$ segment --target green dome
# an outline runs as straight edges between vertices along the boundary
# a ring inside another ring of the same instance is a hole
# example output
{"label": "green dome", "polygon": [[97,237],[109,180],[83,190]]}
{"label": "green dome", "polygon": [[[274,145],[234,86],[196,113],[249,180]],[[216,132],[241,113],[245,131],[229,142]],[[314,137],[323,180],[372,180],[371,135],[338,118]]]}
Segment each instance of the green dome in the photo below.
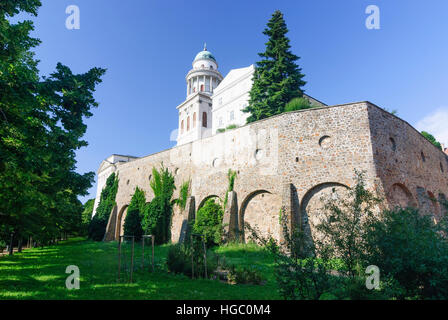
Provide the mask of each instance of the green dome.
{"label": "green dome", "polygon": [[212,53],[206,50],[202,50],[204,51],[199,52],[196,56],[194,60],[195,61],[204,59],[208,60],[212,60],[216,62],[216,60]]}

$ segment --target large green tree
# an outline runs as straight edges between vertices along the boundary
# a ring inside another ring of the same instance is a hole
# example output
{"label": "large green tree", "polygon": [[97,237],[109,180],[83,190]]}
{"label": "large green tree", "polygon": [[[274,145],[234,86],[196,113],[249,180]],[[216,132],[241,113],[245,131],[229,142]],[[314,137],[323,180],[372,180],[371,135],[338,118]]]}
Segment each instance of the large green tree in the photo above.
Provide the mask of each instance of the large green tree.
{"label": "large green tree", "polygon": [[39,76],[38,63],[32,51],[41,41],[29,35],[34,29],[32,21],[12,22],[12,18],[23,12],[36,16],[41,3],[39,0],[1,0],[0,5],[0,189],[0,233],[11,234],[20,241],[23,237],[30,236],[44,243],[53,239],[63,233],[75,231],[80,228],[82,205],[77,196],[86,194],[93,181],[94,173],[80,174],[76,172],[75,151],[88,144],[82,138],[86,130],[84,120],[92,115],[90,109],[97,106],[93,96],[96,85],[100,82],[105,69],[94,68],[84,74],[73,74],[69,68],[59,63],[53,73],[46,77]]}
{"label": "large green tree", "polygon": [[290,41],[286,35],[288,31],[283,15],[279,10],[276,10],[269,21],[266,28],[262,33],[269,37],[264,53],[258,53],[262,60],[256,63],[256,68],[253,79],[253,84],[250,94],[249,106],[242,110],[250,114],[247,120],[248,123],[269,117],[281,113],[285,111],[285,105],[294,98],[303,96],[303,86],[307,83],[302,80],[304,76],[296,62],[300,58],[291,52]]}
{"label": "large green tree", "polygon": [[134,236],[137,241],[141,239],[143,234],[142,219],[146,204],[146,200],[144,191],[140,188],[136,187],[135,191],[128,208],[127,209],[127,213],[125,218],[124,227],[124,235],[129,236]]}

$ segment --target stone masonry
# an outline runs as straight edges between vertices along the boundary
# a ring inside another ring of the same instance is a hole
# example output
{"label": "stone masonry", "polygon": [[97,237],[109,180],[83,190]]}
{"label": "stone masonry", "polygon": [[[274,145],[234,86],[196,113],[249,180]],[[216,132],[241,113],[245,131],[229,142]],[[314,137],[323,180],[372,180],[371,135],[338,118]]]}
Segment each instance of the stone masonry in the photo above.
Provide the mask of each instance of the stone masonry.
{"label": "stone masonry", "polygon": [[244,231],[246,223],[256,228],[263,235],[271,235],[278,239],[282,238],[279,215],[282,209],[288,220],[289,226],[307,228],[319,219],[322,205],[321,196],[342,195],[354,184],[354,170],[364,171],[368,188],[385,196],[387,207],[414,205],[434,214],[434,220],[446,213],[434,199],[445,199],[448,192],[448,156],[430,143],[408,123],[369,102],[354,103],[285,113],[235,129],[128,162],[109,163],[103,162],[98,173],[116,171],[119,176],[119,186],[116,200],[117,206],[112,212],[105,236],[105,240],[115,240],[122,234],[125,215],[136,185],[144,190],[148,201],[153,197],[149,184],[153,167],[159,168],[162,164],[174,174],[177,189],[174,195],[177,199],[181,183],[190,180],[191,190],[186,209],[181,211],[176,205],[172,220],[172,242],[184,239],[187,224],[208,198],[224,199],[228,185],[227,173],[230,168],[237,172],[234,190],[229,196],[228,207],[225,212],[224,221],[228,227],[230,236],[247,240],[248,236]]}

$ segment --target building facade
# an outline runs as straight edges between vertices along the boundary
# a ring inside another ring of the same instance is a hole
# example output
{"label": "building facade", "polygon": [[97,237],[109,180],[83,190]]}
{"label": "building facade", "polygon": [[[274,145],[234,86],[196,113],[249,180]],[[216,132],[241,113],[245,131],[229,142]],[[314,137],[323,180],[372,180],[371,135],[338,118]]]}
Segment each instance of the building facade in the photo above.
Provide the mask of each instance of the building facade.
{"label": "building facade", "polygon": [[[254,66],[233,70],[224,78],[219,74],[218,65],[212,54],[205,50],[197,56],[187,77],[187,100],[179,106],[179,133],[177,146],[155,154],[140,158],[114,155],[103,161],[98,172],[97,203],[106,178],[113,172],[119,172],[119,185],[116,200],[117,205],[112,211],[106,231],[105,240],[116,240],[122,233],[127,207],[137,186],[145,191],[148,202],[154,198],[149,184],[153,167],[159,168],[162,164],[174,174],[176,187],[175,199],[183,182],[190,181],[190,190],[187,206],[183,211],[175,205],[170,234],[173,242],[182,241],[189,221],[193,220],[198,209],[210,198],[225,199],[228,187],[227,175],[229,168],[237,172],[234,191],[229,194],[224,219],[230,234],[243,240],[249,240],[245,226],[249,225],[258,230],[261,235],[281,239],[280,212],[286,217],[291,228],[303,228],[313,233],[313,227],[322,215],[322,197],[343,196],[355,182],[355,169],[365,173],[367,187],[383,197],[385,207],[413,205],[434,216],[436,222],[446,211],[434,200],[444,200],[448,194],[448,156],[428,141],[408,123],[369,102],[361,102],[332,106],[326,106],[309,97],[310,101],[320,106],[312,109],[285,113],[245,125],[246,114],[241,112],[247,103]],[[238,127],[221,133],[218,129],[227,127],[231,123]]]}

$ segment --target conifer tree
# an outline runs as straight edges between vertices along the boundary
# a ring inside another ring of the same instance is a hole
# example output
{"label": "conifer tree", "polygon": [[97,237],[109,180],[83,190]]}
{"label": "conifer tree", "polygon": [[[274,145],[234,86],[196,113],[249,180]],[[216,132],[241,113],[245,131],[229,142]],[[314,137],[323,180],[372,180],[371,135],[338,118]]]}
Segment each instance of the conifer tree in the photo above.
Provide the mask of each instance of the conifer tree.
{"label": "conifer tree", "polygon": [[295,98],[303,96],[303,92],[302,87],[307,83],[302,80],[304,76],[296,62],[299,58],[290,51],[290,41],[286,35],[288,31],[283,15],[279,10],[276,10],[269,21],[266,28],[263,33],[269,37],[265,52],[258,54],[263,59],[256,63],[256,69],[254,75],[252,88],[250,92],[250,97],[249,106],[242,111],[251,113],[247,120],[248,123],[269,117],[284,112],[286,104]]}
{"label": "conifer tree", "polygon": [[144,191],[137,187],[136,187],[135,191],[128,208],[124,224],[124,235],[129,236],[134,236],[136,241],[141,240],[143,233],[142,222],[142,218],[146,204],[146,200]]}

